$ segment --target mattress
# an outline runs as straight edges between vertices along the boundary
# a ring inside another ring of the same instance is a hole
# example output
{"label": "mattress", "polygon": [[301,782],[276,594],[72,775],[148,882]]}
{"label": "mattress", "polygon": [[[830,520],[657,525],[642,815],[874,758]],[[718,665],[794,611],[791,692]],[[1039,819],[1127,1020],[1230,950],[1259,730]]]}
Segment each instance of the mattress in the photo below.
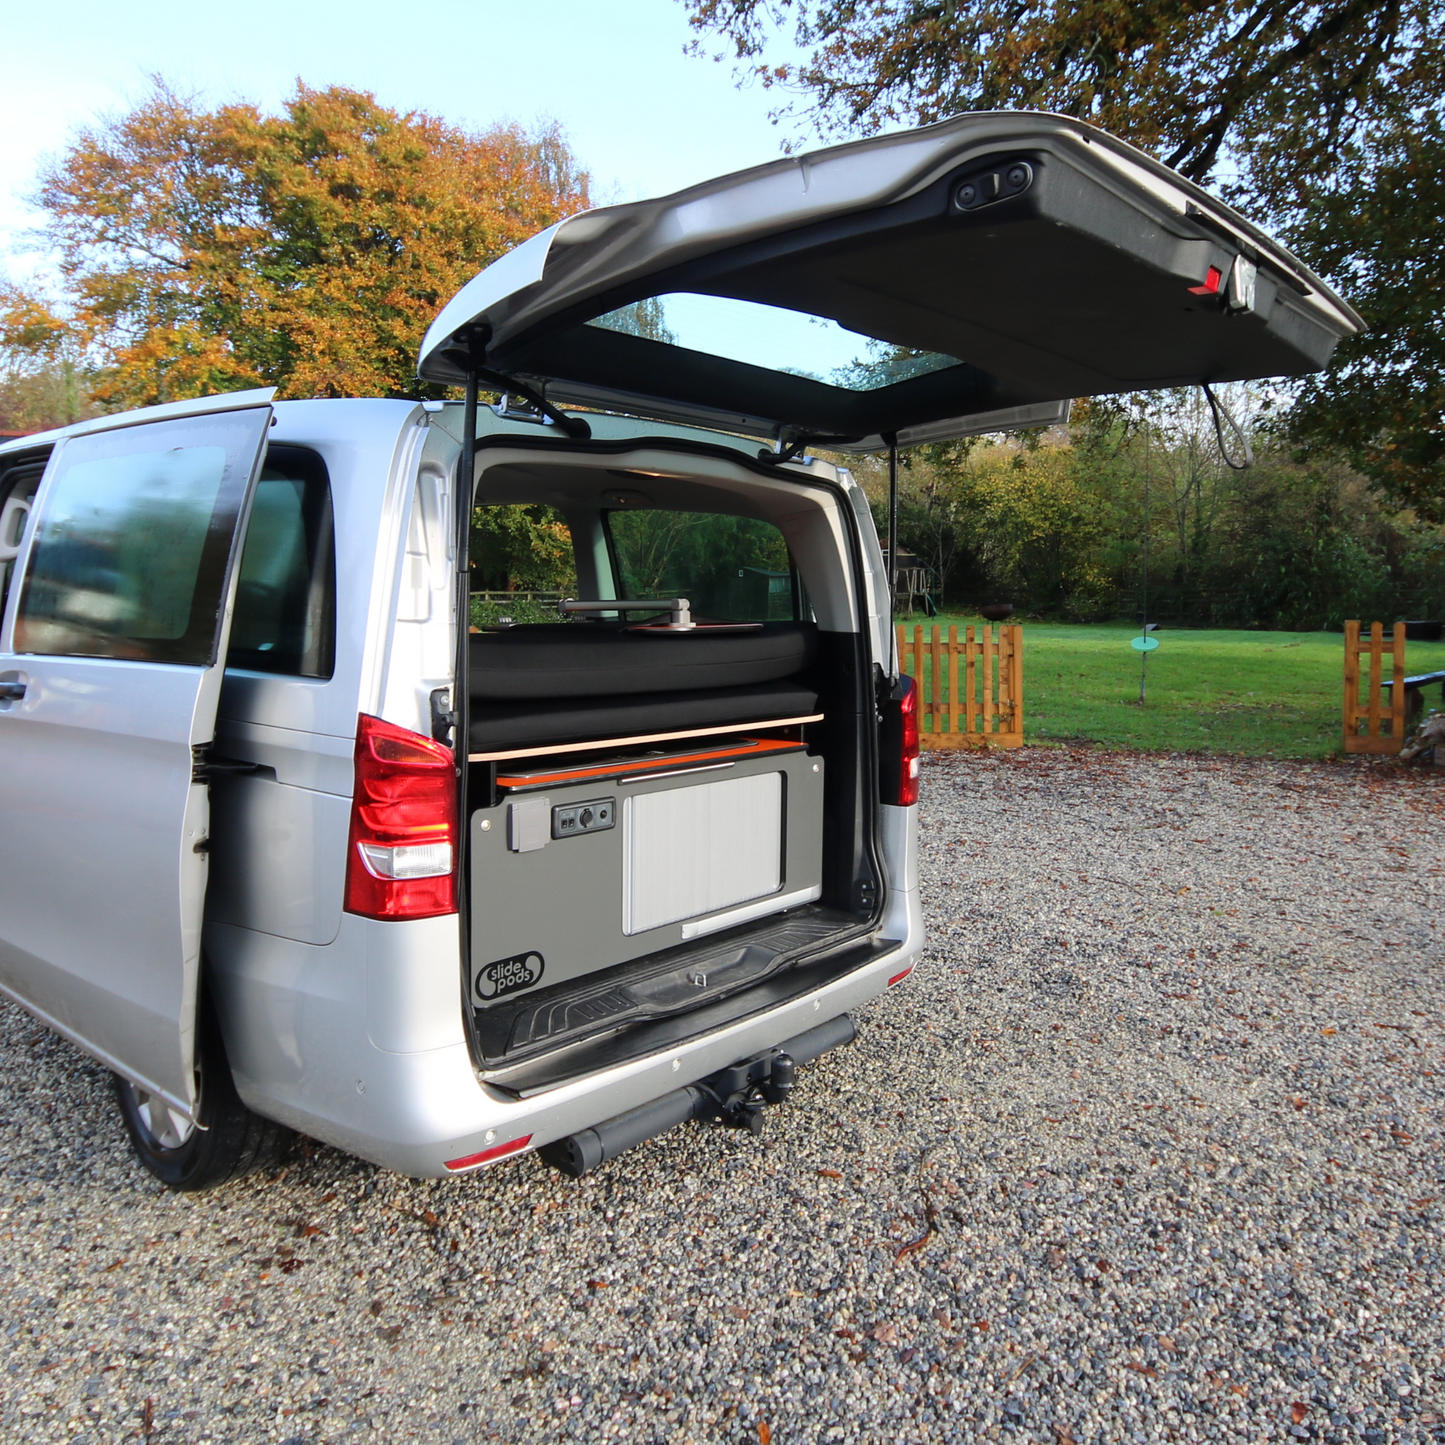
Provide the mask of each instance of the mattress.
{"label": "mattress", "polygon": [[816,658],[818,643],[816,623],[774,622],[736,631],[653,632],[614,624],[577,623],[524,625],[473,635],[469,651],[469,695],[478,702],[506,703],[688,692],[750,686],[790,678],[806,669]]}
{"label": "mattress", "polygon": [[473,700],[470,712],[469,743],[472,752],[610,737],[621,737],[814,715],[818,710],[817,690],[790,679],[746,686],[604,697],[583,697],[567,703],[543,700],[502,703]]}

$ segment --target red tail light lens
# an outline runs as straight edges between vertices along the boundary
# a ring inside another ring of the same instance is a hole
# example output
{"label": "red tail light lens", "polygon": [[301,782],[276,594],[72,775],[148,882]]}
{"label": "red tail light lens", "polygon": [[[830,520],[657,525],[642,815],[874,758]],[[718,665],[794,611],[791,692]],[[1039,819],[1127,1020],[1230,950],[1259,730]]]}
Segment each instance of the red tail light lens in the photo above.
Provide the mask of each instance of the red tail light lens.
{"label": "red tail light lens", "polygon": [[906,674],[901,676],[885,708],[881,741],[882,803],[898,806],[913,806],[918,800],[920,765],[920,749],[916,682]]}
{"label": "red tail light lens", "polygon": [[365,714],[359,717],[355,756],[355,784],[348,849],[345,910],[368,917],[393,920],[431,917],[455,912],[456,806],[456,772],[453,751],[427,737]]}
{"label": "red tail light lens", "polygon": [[898,806],[912,806],[918,802],[920,771],[920,747],[917,685],[911,677],[903,677],[903,695],[900,701],[902,732],[900,752],[900,777]]}

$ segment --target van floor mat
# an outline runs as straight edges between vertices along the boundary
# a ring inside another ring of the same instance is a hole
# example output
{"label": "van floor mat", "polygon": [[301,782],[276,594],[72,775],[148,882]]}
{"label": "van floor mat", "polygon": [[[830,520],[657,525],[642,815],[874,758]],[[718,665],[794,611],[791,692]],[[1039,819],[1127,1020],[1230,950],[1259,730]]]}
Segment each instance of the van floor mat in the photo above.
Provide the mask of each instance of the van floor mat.
{"label": "van floor mat", "polygon": [[597,1032],[686,1012],[751,986],[821,948],[847,945],[871,930],[854,915],[819,905],[807,905],[782,917],[738,927],[703,942],[684,945],[603,971],[587,981],[574,981],[475,1011],[476,1027],[488,1063],[510,1064]]}

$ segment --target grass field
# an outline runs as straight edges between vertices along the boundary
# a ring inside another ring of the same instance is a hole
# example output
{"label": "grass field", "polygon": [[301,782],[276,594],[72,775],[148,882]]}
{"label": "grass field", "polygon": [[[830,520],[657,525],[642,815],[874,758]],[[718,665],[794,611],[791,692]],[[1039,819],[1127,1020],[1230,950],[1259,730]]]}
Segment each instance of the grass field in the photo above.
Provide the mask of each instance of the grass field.
{"label": "grass field", "polygon": [[[1341,751],[1342,634],[1199,630],[1159,631],[1160,647],[1148,655],[1146,701],[1139,705],[1140,655],[1128,646],[1137,630],[1121,625],[1068,625],[1024,621],[1024,732],[1028,742],[1090,741],[1114,747],[1202,751],[1291,758],[1321,758]],[[1445,669],[1445,643],[1410,643],[1406,664],[1410,673]],[[943,626],[981,623],[978,617],[945,616],[935,620]],[[928,637],[931,620],[899,618],[909,628],[921,622]],[[1438,688],[1431,688],[1425,706],[1441,707]]]}

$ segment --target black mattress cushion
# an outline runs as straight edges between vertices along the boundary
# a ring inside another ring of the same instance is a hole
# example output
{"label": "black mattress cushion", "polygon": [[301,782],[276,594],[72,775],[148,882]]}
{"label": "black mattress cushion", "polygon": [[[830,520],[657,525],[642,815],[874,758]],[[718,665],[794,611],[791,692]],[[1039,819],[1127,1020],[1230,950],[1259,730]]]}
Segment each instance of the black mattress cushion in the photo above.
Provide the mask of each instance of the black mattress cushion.
{"label": "black mattress cushion", "polygon": [[791,677],[811,664],[817,652],[817,628],[815,623],[775,622],[739,632],[646,633],[620,626],[583,623],[521,625],[470,638],[469,693],[477,701],[508,702],[667,693],[750,685]]}
{"label": "black mattress cushion", "polygon": [[742,687],[584,699],[565,707],[543,701],[504,703],[472,702],[469,733],[470,751],[491,751],[596,738],[644,735],[816,714],[817,692],[794,681],[774,681]]}

